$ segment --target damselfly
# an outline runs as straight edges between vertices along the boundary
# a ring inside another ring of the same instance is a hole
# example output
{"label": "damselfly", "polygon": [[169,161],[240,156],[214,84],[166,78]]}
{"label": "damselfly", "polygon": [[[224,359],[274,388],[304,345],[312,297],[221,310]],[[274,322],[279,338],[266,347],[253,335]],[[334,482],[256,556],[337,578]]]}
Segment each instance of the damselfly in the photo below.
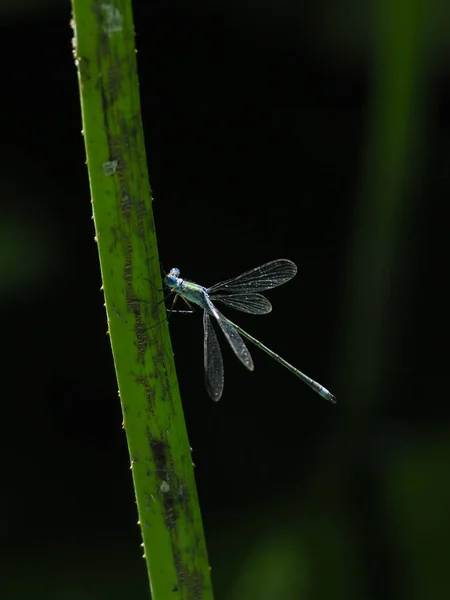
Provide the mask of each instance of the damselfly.
{"label": "damselfly", "polygon": [[217,336],[210,319],[211,315],[215,318],[236,356],[248,370],[253,371],[254,367],[252,358],[241,336],[246,338],[302,380],[327,401],[335,402],[335,397],[328,390],[293,366],[227,318],[215,307],[215,302],[220,302],[227,306],[243,312],[258,315],[269,313],[272,309],[271,302],[258,292],[269,290],[285,283],[295,276],[298,267],[291,261],[286,259],[278,259],[255,268],[236,277],[216,284],[208,288],[180,278],[180,270],[173,267],[163,281],[175,296],[174,303],[178,296],[203,308],[204,344],[204,365],[207,391],[213,400],[218,401],[222,396],[224,381],[223,359]]}

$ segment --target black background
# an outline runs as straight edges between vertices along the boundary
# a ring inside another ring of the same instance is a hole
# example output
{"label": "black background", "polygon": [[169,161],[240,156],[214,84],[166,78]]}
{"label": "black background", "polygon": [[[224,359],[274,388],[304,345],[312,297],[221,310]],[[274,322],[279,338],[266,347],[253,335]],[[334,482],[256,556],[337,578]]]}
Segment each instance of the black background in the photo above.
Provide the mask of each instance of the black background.
{"label": "black background", "polygon": [[[297,278],[269,294],[275,310],[264,318],[238,314],[240,325],[336,394],[339,404],[331,406],[255,348],[255,373],[246,372],[223,343],[226,376],[224,396],[217,405],[210,401],[203,386],[201,314],[172,316],[171,332],[217,598],[448,598],[449,480],[450,436],[447,380],[447,262],[449,170],[448,47],[439,14],[424,37],[430,55],[424,60],[424,83],[408,130],[412,151],[401,174],[392,168],[402,200],[398,242],[386,263],[389,267],[381,317],[375,315],[377,254],[369,255],[357,282],[349,265],[359,252],[356,214],[383,209],[385,201],[393,202],[387,177],[374,182],[368,147],[373,127],[374,83],[378,76],[374,39],[383,23],[364,5],[340,2],[255,4],[186,2],[134,2],[142,110],[160,256],[166,268],[177,266],[185,277],[208,286],[275,258],[288,257],[299,265]],[[1,598],[145,598],[149,595],[129,465],[106,326],[83,143],[77,77],[72,55],[69,3],[24,2],[1,5],[0,315],[2,326],[1,542],[0,591]],[[379,348],[364,333],[371,318],[380,323],[384,338]],[[360,300],[352,300],[352,290],[364,290]]]}

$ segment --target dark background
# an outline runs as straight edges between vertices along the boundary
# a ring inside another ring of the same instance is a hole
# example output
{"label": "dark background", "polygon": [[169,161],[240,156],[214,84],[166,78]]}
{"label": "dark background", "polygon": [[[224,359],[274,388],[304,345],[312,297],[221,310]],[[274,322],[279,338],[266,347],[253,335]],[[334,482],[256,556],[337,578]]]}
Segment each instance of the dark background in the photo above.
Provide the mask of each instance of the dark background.
{"label": "dark background", "polygon": [[[255,348],[255,373],[247,373],[223,344],[226,376],[224,397],[215,405],[203,390],[201,314],[172,317],[171,331],[217,599],[424,599],[449,597],[450,416],[448,391],[447,274],[449,167],[450,151],[448,10],[417,0],[401,3],[332,0],[317,2],[216,3],[168,1],[134,2],[142,109],[160,255],[165,267],[178,266],[186,278],[209,285],[277,257],[291,258],[300,268],[296,279],[269,294],[275,310],[267,317],[235,316],[240,325],[334,392],[339,404],[331,406]],[[106,325],[83,144],[77,78],[72,56],[69,2],[1,2],[0,7],[1,105],[0,218],[1,399],[0,598],[62,599],[148,598],[148,582],[142,554],[129,464]]]}

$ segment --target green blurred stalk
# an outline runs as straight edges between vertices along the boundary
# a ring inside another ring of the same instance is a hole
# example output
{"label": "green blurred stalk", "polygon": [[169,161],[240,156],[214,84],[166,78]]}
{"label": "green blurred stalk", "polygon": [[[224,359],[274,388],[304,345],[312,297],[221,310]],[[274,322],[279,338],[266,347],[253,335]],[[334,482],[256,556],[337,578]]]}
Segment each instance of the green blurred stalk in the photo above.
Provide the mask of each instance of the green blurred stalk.
{"label": "green blurred stalk", "polygon": [[397,344],[394,334],[396,330],[395,311],[401,312],[399,301],[405,295],[413,251],[411,246],[417,213],[416,183],[420,176],[428,88],[427,79],[430,63],[432,5],[424,0],[377,0],[371,4],[373,57],[367,136],[362,178],[353,220],[353,235],[349,243],[347,255],[347,289],[344,298],[345,312],[340,371],[342,378],[341,395],[345,396],[362,437],[366,436],[365,425],[370,426],[373,408],[387,391],[388,365],[395,364]]}
{"label": "green blurred stalk", "polygon": [[96,234],[99,253],[106,310],[123,415],[123,425],[127,438],[145,556],[154,600],[194,598],[212,599],[210,574],[190,451],[179,392],[167,324],[160,324],[165,317],[164,304],[155,305],[162,300],[160,271],[141,119],[131,0],[73,0],[74,53],[79,78],[84,136]]}

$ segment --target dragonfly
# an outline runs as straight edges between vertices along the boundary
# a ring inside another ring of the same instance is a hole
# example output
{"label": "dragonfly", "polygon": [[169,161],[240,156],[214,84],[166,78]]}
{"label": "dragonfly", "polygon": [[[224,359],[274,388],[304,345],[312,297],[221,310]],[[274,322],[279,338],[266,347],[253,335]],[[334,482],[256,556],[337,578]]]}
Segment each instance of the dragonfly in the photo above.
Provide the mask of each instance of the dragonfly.
{"label": "dragonfly", "polygon": [[191,303],[203,309],[205,383],[209,396],[216,402],[222,397],[224,383],[224,371],[222,354],[216,332],[211,321],[214,318],[239,361],[250,371],[254,370],[253,360],[243,338],[244,337],[299,378],[323,398],[334,403],[336,400],[334,395],[323,386],[289,363],[229,319],[219,311],[215,304],[219,303],[239,311],[256,315],[262,315],[272,312],[272,306],[269,300],[259,292],[270,290],[287,282],[297,274],[297,265],[288,259],[277,259],[252,269],[236,277],[218,283],[208,288],[181,278],[179,268],[172,268],[164,278],[164,283],[170,290],[169,294],[175,294],[172,310],[178,297],[183,298],[191,308]]}

